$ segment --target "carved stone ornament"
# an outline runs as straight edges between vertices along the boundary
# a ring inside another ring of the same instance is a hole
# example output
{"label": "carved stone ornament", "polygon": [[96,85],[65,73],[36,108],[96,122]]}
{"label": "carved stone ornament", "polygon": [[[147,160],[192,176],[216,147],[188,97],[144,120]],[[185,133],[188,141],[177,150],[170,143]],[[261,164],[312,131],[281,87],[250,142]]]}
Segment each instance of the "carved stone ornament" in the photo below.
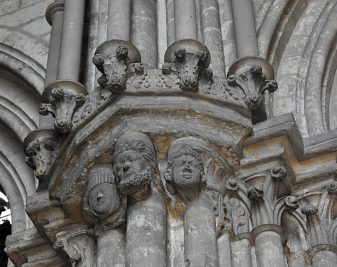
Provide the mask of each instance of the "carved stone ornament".
{"label": "carved stone ornament", "polygon": [[308,193],[303,195],[299,197],[299,201],[301,209],[302,214],[304,214],[306,218],[307,232],[307,239],[310,246],[324,245],[328,245],[337,246],[337,211],[336,204],[337,186],[337,182],[331,182],[313,192]]}
{"label": "carved stone ornament", "polygon": [[76,82],[64,80],[65,81],[57,81],[52,83],[48,85],[43,94],[43,100],[46,104],[42,104],[38,111],[42,115],[47,115],[51,113],[55,119],[54,124],[55,130],[63,134],[66,134],[70,132],[73,126],[72,121],[73,116],[76,110],[84,104],[86,100],[86,95],[87,93],[84,87],[80,84]]}
{"label": "carved stone ornament", "polygon": [[42,129],[40,130],[36,130],[32,132],[25,138],[24,142],[24,146],[26,157],[26,162],[34,171],[35,176],[39,179],[39,185],[38,190],[41,190],[47,188],[49,180],[48,178],[48,174],[52,165],[57,157],[61,140],[57,133],[53,130]]}
{"label": "carved stone ornament", "polygon": [[276,91],[278,87],[277,83],[274,79],[274,72],[272,66],[267,63],[264,59],[256,57],[247,57],[239,60],[233,63],[230,67],[227,74],[227,78],[228,84],[234,86],[238,86],[244,95],[244,100],[246,104],[250,109],[255,110],[259,108],[262,104],[262,97],[266,91],[272,92]]}
{"label": "carved stone ornament", "polygon": [[142,198],[147,195],[148,195],[151,190],[151,185],[154,174],[157,172],[157,166],[156,153],[152,142],[146,134],[139,132],[132,132],[130,131],[123,134],[117,139],[113,156],[113,167],[114,173],[118,181],[118,189],[120,194],[124,196],[132,196],[136,198]]}
{"label": "carved stone ornament", "polygon": [[123,217],[125,213],[126,209],[126,199],[120,197],[117,188],[116,181],[115,177],[113,173],[112,166],[107,164],[105,165],[98,165],[93,167],[90,171],[88,175],[88,184],[87,189],[83,203],[83,212],[86,219],[92,224],[103,223],[104,225],[108,225],[115,226],[125,221]]}
{"label": "carved stone ornament", "polygon": [[[198,91],[198,84],[200,79],[202,75],[209,65],[211,60],[209,51],[206,46],[203,45],[197,41],[188,39],[177,41],[170,46],[167,50],[165,54],[165,62],[168,63],[172,63],[175,67],[178,73],[179,85],[181,89],[189,91]],[[164,67],[163,72],[165,73],[169,71],[169,65],[167,64]]]}
{"label": "carved stone ornament", "polygon": [[180,200],[186,203],[192,202],[198,198],[199,194],[202,189],[206,184],[206,178],[204,170],[203,161],[199,152],[195,150],[191,147],[187,145],[179,145],[172,145],[169,150],[168,155],[168,160],[167,169],[165,175],[165,179],[171,190],[173,189],[173,193],[177,195]]}
{"label": "carved stone ornament", "polygon": [[98,82],[102,90],[108,90],[114,92],[123,92],[126,88],[127,76],[127,72],[128,66],[132,63],[140,63],[141,59],[140,53],[136,47],[131,43],[127,41],[119,40],[110,40],[103,43],[96,49],[94,57],[93,62],[102,75],[98,80]]}

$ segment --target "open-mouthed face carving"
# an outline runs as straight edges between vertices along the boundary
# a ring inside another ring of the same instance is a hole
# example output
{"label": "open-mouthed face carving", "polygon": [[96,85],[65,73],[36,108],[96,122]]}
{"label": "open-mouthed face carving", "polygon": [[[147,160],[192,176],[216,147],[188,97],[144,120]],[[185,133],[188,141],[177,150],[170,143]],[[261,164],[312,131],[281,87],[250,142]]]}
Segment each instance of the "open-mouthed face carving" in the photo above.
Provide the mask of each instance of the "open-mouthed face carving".
{"label": "open-mouthed face carving", "polygon": [[190,155],[182,155],[174,160],[172,164],[172,178],[177,190],[179,191],[179,189],[184,190],[194,189],[195,187],[199,187],[201,180],[202,175],[199,161],[194,157]]}

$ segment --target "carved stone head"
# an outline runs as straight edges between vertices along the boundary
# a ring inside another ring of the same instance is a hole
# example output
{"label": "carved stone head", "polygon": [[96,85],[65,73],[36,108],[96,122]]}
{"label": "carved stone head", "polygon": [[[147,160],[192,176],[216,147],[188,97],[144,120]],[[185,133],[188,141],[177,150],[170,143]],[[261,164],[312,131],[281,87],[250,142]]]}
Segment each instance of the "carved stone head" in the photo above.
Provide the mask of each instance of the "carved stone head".
{"label": "carved stone head", "polygon": [[204,171],[203,161],[199,152],[194,149],[190,146],[186,145],[181,145],[177,147],[173,146],[169,149],[168,159],[168,163],[167,170],[165,176],[167,183],[173,187],[178,195],[180,199],[186,202],[190,202],[198,198],[200,191],[206,182],[206,177]]}
{"label": "carved stone head", "polygon": [[105,218],[112,215],[117,211],[120,206],[121,202],[117,189],[115,182],[115,177],[112,170],[111,166],[107,165],[95,166],[89,173],[88,178],[88,184],[87,193],[89,205],[91,211],[96,217],[101,218]]}
{"label": "carved stone head", "polygon": [[142,192],[148,190],[150,187],[152,177],[157,168],[157,163],[155,149],[149,137],[143,133],[139,132],[126,132],[117,139],[113,159],[113,170],[119,182],[118,185],[119,192],[123,195],[129,195]]}

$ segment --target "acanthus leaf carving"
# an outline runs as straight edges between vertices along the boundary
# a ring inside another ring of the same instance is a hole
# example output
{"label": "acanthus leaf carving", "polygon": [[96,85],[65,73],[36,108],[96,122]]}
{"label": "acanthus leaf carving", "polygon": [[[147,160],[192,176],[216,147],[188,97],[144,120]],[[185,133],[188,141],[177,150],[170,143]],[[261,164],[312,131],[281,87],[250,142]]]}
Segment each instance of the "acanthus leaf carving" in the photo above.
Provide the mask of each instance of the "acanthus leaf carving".
{"label": "acanthus leaf carving", "polygon": [[101,90],[108,90],[117,93],[126,90],[126,84],[128,77],[128,66],[132,63],[140,63],[141,57],[139,52],[137,48],[131,43],[127,41],[119,40],[110,40],[103,43],[96,49],[94,57],[93,62],[102,75],[98,80]]}
{"label": "acanthus leaf carving", "polygon": [[190,91],[194,92],[198,91],[199,81],[203,73],[209,65],[210,61],[210,54],[208,50],[205,46],[198,42],[194,40],[180,40],[172,44],[167,50],[165,54],[165,62],[169,63],[173,63],[177,71],[179,81],[179,85],[182,90]]}
{"label": "acanthus leaf carving", "polygon": [[281,164],[277,164],[273,168],[266,172],[249,177],[245,179],[246,183],[249,185],[248,196],[251,202],[251,206],[253,229],[261,225],[281,225],[281,217],[283,210],[287,207],[286,202],[286,198],[290,192],[286,169]]}
{"label": "acanthus leaf carving", "polygon": [[45,116],[51,113],[54,118],[54,124],[55,130],[62,134],[66,134],[70,132],[73,126],[72,119],[74,114],[85,102],[87,93],[84,87],[80,84],[76,82],[72,81],[68,81],[57,81],[52,83],[48,85],[43,94],[43,98],[45,103],[40,106],[39,110],[40,114]]}
{"label": "acanthus leaf carving", "polygon": [[274,78],[274,73],[273,69],[264,59],[256,57],[247,57],[239,60],[232,64],[229,69],[227,76],[227,81],[230,86],[237,87],[241,90],[244,95],[244,102],[253,113],[253,120],[260,120],[263,118],[254,118],[254,112],[259,109],[263,108],[263,96],[267,90],[271,93],[278,89],[278,85]]}
{"label": "acanthus leaf carving", "polygon": [[311,247],[319,245],[330,245],[337,246],[336,236],[337,224],[337,212],[335,206],[336,197],[337,189],[337,182],[330,182],[316,191],[308,192],[302,196],[298,197],[300,204],[302,214],[304,214],[306,218],[307,232],[307,238],[308,242]]}

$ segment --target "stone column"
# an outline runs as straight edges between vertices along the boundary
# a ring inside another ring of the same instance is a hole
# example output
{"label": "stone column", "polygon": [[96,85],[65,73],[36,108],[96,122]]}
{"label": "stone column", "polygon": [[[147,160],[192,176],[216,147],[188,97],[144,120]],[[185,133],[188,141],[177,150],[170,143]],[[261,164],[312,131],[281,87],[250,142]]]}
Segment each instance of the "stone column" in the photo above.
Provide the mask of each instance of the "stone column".
{"label": "stone column", "polygon": [[229,229],[225,229],[223,234],[219,237],[217,239],[217,244],[219,264],[220,267],[224,266],[228,267],[232,267],[232,261],[231,256],[232,252],[231,245],[231,241],[230,236]]}
{"label": "stone column", "polygon": [[232,10],[234,23],[234,27],[236,43],[237,57],[240,58],[251,56],[258,56],[258,50],[256,34],[255,26],[254,13],[252,4],[252,0],[232,0]]}
{"label": "stone column", "polygon": [[[48,58],[45,77],[45,82],[44,84],[46,88],[52,82],[56,81],[57,77],[58,60],[59,56],[62,30],[62,26],[64,6],[64,0],[57,0],[49,5],[46,11],[46,18],[48,22],[51,26],[51,33],[50,37]],[[43,128],[52,129],[53,127],[53,119],[51,114],[45,116],[40,116],[39,128]]]}
{"label": "stone column", "polygon": [[201,25],[203,36],[205,46],[210,50],[212,60],[210,66],[214,73],[218,75],[225,76],[225,64],[223,50],[221,30],[220,23],[219,10],[218,5],[216,0],[200,0],[201,10]]}
{"label": "stone column", "polygon": [[129,41],[130,37],[130,0],[110,0],[109,2],[108,13],[108,40],[114,39],[116,40],[120,40]]}
{"label": "stone column", "polygon": [[48,6],[46,13],[46,18],[48,22],[51,26],[51,33],[50,38],[48,58],[46,70],[45,82],[45,86],[52,82],[54,82],[57,78],[58,58],[59,58],[61,38],[62,30],[62,26],[64,6],[64,0],[57,0]]}
{"label": "stone column", "polygon": [[113,156],[113,165],[115,176],[119,179],[118,187],[119,195],[127,197],[128,202],[126,236],[126,267],[140,267],[144,266],[153,267],[165,267],[167,262],[166,258],[167,250],[166,242],[167,234],[167,221],[166,206],[162,197],[155,187],[154,181],[158,181],[158,167],[156,154],[153,143],[149,137],[142,132],[124,132],[117,140]]}
{"label": "stone column", "polygon": [[244,239],[233,241],[231,245],[232,245],[232,266],[235,267],[252,267],[253,265],[252,258],[251,245],[250,240],[249,240],[245,238]]}
{"label": "stone column", "polygon": [[187,209],[184,214],[184,233],[185,263],[186,266],[210,266],[214,267],[218,265],[217,244],[215,226],[215,220],[214,213],[212,207],[204,200],[202,199],[190,205]]}
{"label": "stone column", "polygon": [[158,61],[157,33],[157,0],[136,0],[138,1],[132,1],[131,11],[132,9],[131,20],[131,40],[134,45],[138,48],[141,54],[142,59],[142,63],[149,65],[153,67],[157,67]]}
{"label": "stone column", "polygon": [[196,12],[195,5],[195,1],[193,0],[175,0],[174,2],[175,20],[175,37],[176,41],[187,39],[192,39],[197,40],[196,14],[194,13]]}
{"label": "stone column", "polygon": [[166,266],[166,206],[159,192],[153,191],[150,197],[144,200],[136,202],[130,205],[128,209],[127,218],[126,247],[126,267],[141,267],[145,266],[150,267],[162,267]]}
{"label": "stone column", "polygon": [[315,267],[333,267],[337,266],[337,255],[334,253],[336,252],[328,251],[319,251],[313,256],[312,261],[312,266]]}
{"label": "stone column", "polygon": [[83,25],[84,21],[85,1],[81,0],[73,0],[69,1],[65,1],[64,16],[63,20],[62,33],[58,69],[58,79],[63,80],[71,80],[76,82],[79,81],[80,65],[81,55],[82,39]]}
{"label": "stone column", "polygon": [[272,229],[265,229],[256,235],[255,242],[255,248],[257,260],[258,267],[286,267],[285,257],[283,251],[283,247],[281,238],[279,233]]}
{"label": "stone column", "polygon": [[125,231],[118,228],[107,230],[101,233],[97,238],[97,266],[102,267],[120,267],[125,266]]}

